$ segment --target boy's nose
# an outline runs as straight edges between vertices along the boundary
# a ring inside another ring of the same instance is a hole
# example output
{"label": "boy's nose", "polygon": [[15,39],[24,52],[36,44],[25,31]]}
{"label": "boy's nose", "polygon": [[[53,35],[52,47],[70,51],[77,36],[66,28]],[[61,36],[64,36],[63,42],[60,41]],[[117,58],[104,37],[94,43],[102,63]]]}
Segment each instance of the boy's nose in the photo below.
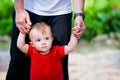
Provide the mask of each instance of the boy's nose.
{"label": "boy's nose", "polygon": [[44,39],[41,43],[44,44],[45,44],[45,43]]}

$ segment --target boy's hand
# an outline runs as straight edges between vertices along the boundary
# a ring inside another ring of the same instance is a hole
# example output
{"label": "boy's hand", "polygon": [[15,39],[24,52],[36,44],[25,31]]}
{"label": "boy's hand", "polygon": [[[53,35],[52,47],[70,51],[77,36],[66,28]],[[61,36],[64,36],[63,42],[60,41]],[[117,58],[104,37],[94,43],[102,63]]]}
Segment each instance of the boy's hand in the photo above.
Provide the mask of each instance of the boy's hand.
{"label": "boy's hand", "polygon": [[78,39],[82,36],[82,34],[84,31],[85,30],[79,27],[76,26],[72,28],[72,31],[75,37]]}

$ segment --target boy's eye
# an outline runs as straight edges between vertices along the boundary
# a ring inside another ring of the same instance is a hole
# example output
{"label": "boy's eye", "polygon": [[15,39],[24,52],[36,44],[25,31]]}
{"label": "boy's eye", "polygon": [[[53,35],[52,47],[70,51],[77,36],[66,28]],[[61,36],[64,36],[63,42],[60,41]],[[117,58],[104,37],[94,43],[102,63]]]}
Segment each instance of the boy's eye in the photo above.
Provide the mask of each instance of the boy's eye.
{"label": "boy's eye", "polygon": [[42,41],[39,39],[37,39],[37,41]]}
{"label": "boy's eye", "polygon": [[47,40],[49,40],[49,37],[44,38]]}

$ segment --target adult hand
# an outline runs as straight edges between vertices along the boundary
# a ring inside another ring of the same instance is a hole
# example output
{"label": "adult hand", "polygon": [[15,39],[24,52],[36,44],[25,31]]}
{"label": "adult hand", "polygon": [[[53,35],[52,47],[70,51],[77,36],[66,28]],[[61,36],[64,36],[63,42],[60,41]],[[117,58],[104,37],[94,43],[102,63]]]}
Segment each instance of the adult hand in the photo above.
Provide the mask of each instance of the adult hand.
{"label": "adult hand", "polygon": [[83,32],[85,31],[86,27],[84,23],[83,18],[81,16],[77,16],[75,19],[74,24],[75,27],[71,30],[73,30],[73,33],[75,36],[76,37],[79,39],[82,35]]}
{"label": "adult hand", "polygon": [[20,32],[24,34],[29,32],[29,31],[31,27],[31,23],[28,12],[25,10],[19,10],[21,11],[16,11],[16,15],[15,22],[16,20],[16,25]]}

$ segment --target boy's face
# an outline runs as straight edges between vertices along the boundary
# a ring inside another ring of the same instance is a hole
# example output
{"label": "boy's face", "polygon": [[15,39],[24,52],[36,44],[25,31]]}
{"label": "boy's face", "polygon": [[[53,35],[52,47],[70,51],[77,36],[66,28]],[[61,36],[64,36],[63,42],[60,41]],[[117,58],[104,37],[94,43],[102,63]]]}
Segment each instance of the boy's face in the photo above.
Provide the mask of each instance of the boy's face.
{"label": "boy's face", "polygon": [[34,47],[39,51],[44,54],[48,53],[52,45],[53,39],[53,38],[50,31],[49,31],[45,34],[41,34],[43,33],[36,31],[38,30],[34,30],[32,35],[30,36],[32,36],[31,39],[32,37],[31,42],[33,46]]}

